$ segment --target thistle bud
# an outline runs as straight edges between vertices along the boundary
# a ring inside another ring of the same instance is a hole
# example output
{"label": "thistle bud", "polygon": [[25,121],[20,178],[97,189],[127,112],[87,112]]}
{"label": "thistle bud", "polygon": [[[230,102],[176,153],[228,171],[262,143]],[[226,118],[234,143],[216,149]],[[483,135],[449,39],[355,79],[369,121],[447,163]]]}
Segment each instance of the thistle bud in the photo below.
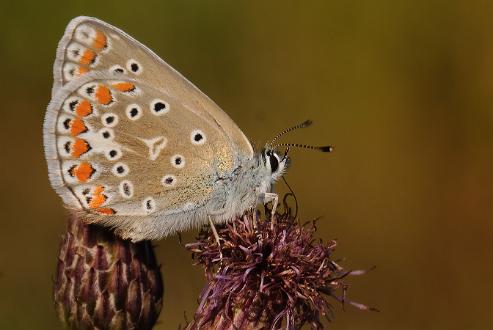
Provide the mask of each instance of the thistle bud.
{"label": "thistle bud", "polygon": [[162,308],[163,287],[160,268],[157,263],[151,242],[147,241],[136,243],[121,239],[115,236],[109,231],[101,227],[84,224],[76,215],[72,215],[69,220],[67,230],[61,242],[56,275],[54,283],[54,298],[55,308],[60,319],[68,329],[151,329],[155,323]]}
{"label": "thistle bud", "polygon": [[347,286],[343,280],[347,275],[364,273],[360,271],[352,272],[346,271],[333,261],[332,254],[336,246],[335,240],[324,243],[314,237],[316,229],[314,221],[301,226],[290,214],[275,214],[273,223],[270,218],[257,220],[258,213],[249,212],[218,230],[220,249],[214,236],[210,231],[202,231],[196,242],[186,245],[196,263],[204,267],[207,281],[199,299],[199,306],[192,321],[187,325],[187,329],[276,329],[281,328],[298,329],[307,324],[313,329],[323,328],[321,318],[331,318],[332,309],[329,301],[332,297],[334,302],[349,303],[361,309],[371,309],[364,305],[351,302],[345,298]]}

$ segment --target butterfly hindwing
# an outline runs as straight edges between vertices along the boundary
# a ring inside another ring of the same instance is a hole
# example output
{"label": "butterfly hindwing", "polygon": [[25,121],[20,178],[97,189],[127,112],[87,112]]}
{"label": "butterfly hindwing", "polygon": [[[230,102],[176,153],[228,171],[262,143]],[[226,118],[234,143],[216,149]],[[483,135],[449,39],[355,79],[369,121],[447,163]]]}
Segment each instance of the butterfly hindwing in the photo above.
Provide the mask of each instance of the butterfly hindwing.
{"label": "butterfly hindwing", "polygon": [[172,212],[203,203],[213,188],[214,180],[234,162],[234,152],[223,131],[212,121],[205,120],[182,104],[172,96],[129,77],[95,72],[70,82],[61,88],[48,107],[45,125],[45,146],[52,185],[70,207],[103,217],[108,216],[144,217],[151,216],[158,210]]}

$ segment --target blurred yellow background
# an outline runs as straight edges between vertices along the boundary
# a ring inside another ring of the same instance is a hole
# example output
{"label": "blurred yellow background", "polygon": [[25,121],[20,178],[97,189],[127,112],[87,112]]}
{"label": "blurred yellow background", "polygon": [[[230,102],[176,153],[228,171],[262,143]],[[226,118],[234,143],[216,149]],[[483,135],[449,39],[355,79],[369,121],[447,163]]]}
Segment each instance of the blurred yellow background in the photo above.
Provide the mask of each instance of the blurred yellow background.
{"label": "blurred yellow background", "polygon": [[[380,308],[381,313],[360,312],[348,307],[344,313],[336,303],[334,329],[492,329],[493,261],[493,19],[492,1],[307,1],[130,1],[38,2],[20,1],[3,3],[0,15],[1,179],[0,280],[0,329],[60,329],[52,304],[52,286],[60,237],[64,233],[66,215],[61,201],[49,185],[42,145],[42,121],[50,96],[56,45],[70,19],[79,15],[91,15],[112,23],[139,39],[216,101],[257,145],[261,145],[281,129],[309,118],[315,121],[314,127],[285,138],[298,143],[333,144],[336,151],[329,155],[299,150],[292,152],[293,165],[286,177],[299,197],[301,217],[307,220],[320,216],[318,235],[325,239],[339,239],[337,255],[348,269],[378,267],[367,275],[351,279],[350,299]],[[157,329],[176,329],[185,312],[192,317],[203,281],[201,268],[192,266],[189,255],[174,237],[158,242],[157,254],[165,275],[165,303]],[[194,239],[193,231],[184,235],[184,242]]]}

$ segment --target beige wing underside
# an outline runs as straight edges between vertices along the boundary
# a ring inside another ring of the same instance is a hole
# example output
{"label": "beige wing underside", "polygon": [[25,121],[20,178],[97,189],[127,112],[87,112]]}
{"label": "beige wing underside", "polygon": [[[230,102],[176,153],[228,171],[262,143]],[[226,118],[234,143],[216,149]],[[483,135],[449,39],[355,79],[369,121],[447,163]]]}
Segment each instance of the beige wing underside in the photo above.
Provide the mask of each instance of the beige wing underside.
{"label": "beige wing underside", "polygon": [[[78,17],[71,21],[59,45],[54,70],[54,83],[51,101],[47,111],[44,128],[45,148],[51,183],[69,207],[103,215],[143,216],[158,210],[177,210],[204,202],[212,188],[213,181],[217,176],[232,170],[238,158],[249,158],[253,156],[252,146],[236,124],[211,100],[150,50],[117,28],[94,18]],[[194,141],[193,136],[199,131],[204,140]],[[181,159],[180,164],[174,163],[177,157]]]}
{"label": "beige wing underside", "polygon": [[119,29],[109,24],[94,18],[81,16],[72,20],[67,27],[64,35],[59,44],[54,69],[54,83],[52,97],[68,82],[92,71],[111,72],[123,72],[131,78],[136,78],[154,88],[164,92],[178,100],[186,107],[202,115],[206,113],[212,117],[231,140],[239,154],[250,157],[254,154],[251,144],[242,132],[226,113],[222,110],[209,98],[191,83],[148,48]]}
{"label": "beige wing underside", "polygon": [[205,202],[211,192],[215,180],[231,171],[235,163],[235,153],[230,143],[214,120],[209,120],[184,106],[177,100],[166,93],[134,80],[107,74],[91,73],[64,86],[49,106],[45,124],[45,147],[52,184],[68,206],[95,214],[129,216],[147,216],[158,210],[171,211],[199,205]]}

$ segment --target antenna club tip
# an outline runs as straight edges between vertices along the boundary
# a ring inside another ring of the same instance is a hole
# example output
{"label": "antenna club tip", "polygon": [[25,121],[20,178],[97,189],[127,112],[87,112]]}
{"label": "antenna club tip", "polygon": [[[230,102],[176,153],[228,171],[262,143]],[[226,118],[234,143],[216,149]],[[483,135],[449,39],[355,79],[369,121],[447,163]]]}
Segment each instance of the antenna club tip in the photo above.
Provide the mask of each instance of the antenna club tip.
{"label": "antenna club tip", "polygon": [[333,150],[333,146],[324,146],[319,149],[323,152],[332,152]]}
{"label": "antenna club tip", "polygon": [[313,123],[313,121],[309,119],[308,119],[302,123],[302,127],[307,127],[312,125]]}

